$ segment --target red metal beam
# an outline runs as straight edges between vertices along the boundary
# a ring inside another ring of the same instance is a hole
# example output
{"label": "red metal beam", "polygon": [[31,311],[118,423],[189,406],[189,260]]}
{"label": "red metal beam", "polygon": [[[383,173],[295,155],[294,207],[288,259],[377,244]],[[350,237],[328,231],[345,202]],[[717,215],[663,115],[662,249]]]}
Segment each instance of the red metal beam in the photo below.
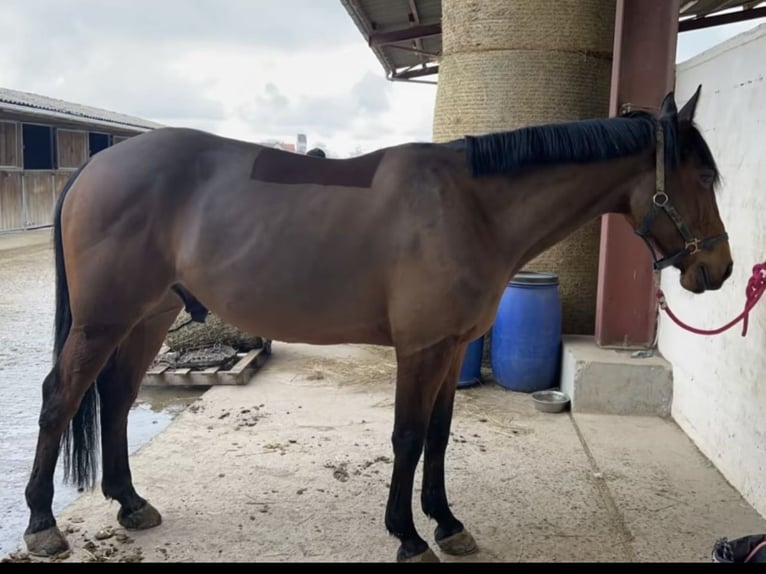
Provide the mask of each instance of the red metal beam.
{"label": "red metal beam", "polygon": [[383,32],[376,32],[371,34],[368,41],[369,46],[380,46],[396,42],[418,39],[441,34],[441,23],[427,25],[413,26],[408,28]]}
{"label": "red metal beam", "polygon": [[[610,213],[602,219],[602,228],[597,303],[595,336],[597,344],[604,347],[650,347],[654,344],[657,316],[657,307],[654,295],[654,273],[650,256],[645,245],[635,234],[623,216]],[[630,103],[636,106],[658,109],[663,98],[675,85],[675,60],[680,0],[617,0],[610,108],[610,115],[616,115],[623,104]]]}
{"label": "red metal beam", "polygon": [[766,17],[766,7],[760,7],[751,9],[700,18],[690,18],[679,21],[679,32],[683,32],[739,22],[764,17]]}

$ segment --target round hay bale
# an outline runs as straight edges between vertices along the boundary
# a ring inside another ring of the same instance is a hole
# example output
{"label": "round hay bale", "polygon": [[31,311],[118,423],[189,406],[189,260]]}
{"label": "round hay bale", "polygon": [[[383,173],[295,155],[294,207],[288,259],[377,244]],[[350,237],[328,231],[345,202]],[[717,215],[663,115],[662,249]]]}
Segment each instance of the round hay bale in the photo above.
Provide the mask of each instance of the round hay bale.
{"label": "round hay bale", "polygon": [[[536,0],[442,0],[442,45],[433,132],[434,141],[448,141],[468,135],[477,135],[560,121],[601,117],[608,115],[615,12],[614,0],[564,0],[554,3],[541,3]],[[577,231],[529,263],[525,269],[553,272],[559,276],[562,302],[562,329],[565,334],[594,334],[600,239],[600,218]]]}
{"label": "round hay bale", "polygon": [[169,330],[165,343],[172,352],[179,353],[185,353],[224,346],[230,347],[239,352],[245,352],[265,346],[267,340],[262,337],[249,334],[238,329],[224,322],[216,315],[209,313],[205,323],[189,322],[190,316],[182,310]]}
{"label": "round hay bale", "polygon": [[559,0],[555,2],[542,2],[535,0],[442,0],[442,55],[447,56],[455,53],[482,52],[500,50],[542,50],[550,52],[596,52],[609,59],[613,50],[613,40],[615,13],[615,2],[611,0]]}
{"label": "round hay bale", "polygon": [[[595,314],[598,285],[598,276],[601,228],[601,219],[597,218],[576,231],[565,240],[555,245],[527,264],[524,270],[547,272],[552,271],[559,274],[560,282],[559,289],[562,306],[562,332],[569,334],[593,334],[595,330]],[[562,275],[567,280],[561,281]]]}
{"label": "round hay bale", "polygon": [[571,53],[553,53],[537,50],[533,51],[504,51],[459,53],[444,57],[440,63],[439,80],[433,129],[433,141],[447,141],[469,135],[478,135],[553,122],[605,116],[608,112],[612,60]]}

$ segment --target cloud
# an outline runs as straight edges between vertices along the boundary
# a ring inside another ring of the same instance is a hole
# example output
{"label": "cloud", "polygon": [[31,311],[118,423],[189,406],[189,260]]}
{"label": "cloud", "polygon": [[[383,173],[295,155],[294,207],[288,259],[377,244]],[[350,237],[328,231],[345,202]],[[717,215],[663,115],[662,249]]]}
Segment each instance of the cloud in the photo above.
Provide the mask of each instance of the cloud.
{"label": "cloud", "polygon": [[30,32],[42,29],[51,34],[45,40],[77,44],[92,38],[121,40],[126,38],[139,48],[143,42],[192,43],[202,39],[220,44],[232,44],[251,48],[280,46],[288,50],[315,50],[334,45],[361,41],[361,37],[338,0],[66,0],[3,0],[3,20]]}
{"label": "cloud", "polygon": [[361,38],[342,7],[333,0],[290,0],[290,11],[281,0],[134,0],[127,2],[120,0],[34,0],[4,0],[0,28],[0,85],[57,97],[148,118],[223,118],[224,108],[221,102],[206,95],[207,85],[204,79],[185,73],[177,65],[188,53],[203,47],[219,50],[229,47],[256,59],[264,49],[293,53],[297,50],[316,50],[344,43],[359,42]]}
{"label": "cloud", "polygon": [[186,126],[252,141],[271,139],[293,141],[297,133],[306,133],[311,141],[322,141],[341,157],[360,145],[367,150],[430,135],[434,91],[425,86],[412,87],[387,81],[379,63],[338,0],[136,0],[130,3],[119,0],[4,0],[0,22],[0,86],[32,92],[145,118],[169,125]]}
{"label": "cloud", "polygon": [[[112,48],[89,60],[86,64],[79,66],[72,64],[50,69],[39,74],[19,73],[23,69],[35,69],[34,66],[19,68],[12,74],[7,68],[2,79],[2,85],[129,114],[149,119],[161,117],[168,118],[194,117],[199,118],[223,118],[224,109],[221,103],[206,96],[204,84],[179,75],[168,61],[160,59],[151,66],[144,65],[143,59],[123,58],[120,50]],[[122,62],[119,66],[114,62]]]}
{"label": "cloud", "polygon": [[244,103],[239,109],[239,116],[242,121],[250,123],[256,130],[270,132],[278,128],[293,133],[309,131],[317,133],[321,138],[329,138],[336,132],[353,130],[359,126],[363,127],[374,123],[391,109],[391,83],[381,77],[377,77],[368,72],[348,91],[327,95],[298,94],[293,96],[284,94],[275,84],[270,82],[265,85],[262,93],[254,96],[251,102]]}
{"label": "cloud", "polygon": [[356,104],[360,112],[372,114],[377,114],[385,112],[390,109],[390,104],[391,84],[380,76],[367,72],[360,81],[355,84],[351,91],[350,95],[352,99]]}

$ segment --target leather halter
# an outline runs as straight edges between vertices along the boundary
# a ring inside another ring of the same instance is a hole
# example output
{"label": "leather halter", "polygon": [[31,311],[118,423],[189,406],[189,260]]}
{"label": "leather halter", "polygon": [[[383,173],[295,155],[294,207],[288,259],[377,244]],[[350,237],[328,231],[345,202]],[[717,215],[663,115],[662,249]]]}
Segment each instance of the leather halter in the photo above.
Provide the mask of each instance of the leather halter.
{"label": "leather halter", "polygon": [[[652,255],[654,262],[653,266],[655,270],[661,270],[677,263],[703,249],[710,249],[719,243],[728,240],[728,234],[724,233],[720,235],[700,240],[691,233],[677,210],[671,203],[665,189],[665,179],[664,134],[661,122],[657,121],[656,134],[657,143],[656,150],[656,175],[655,192],[652,198],[652,207],[634,233],[641,237],[647,245]],[[667,214],[680,234],[684,241],[684,248],[671,255],[658,259],[655,251],[649,239],[649,232],[659,214],[663,211]]]}

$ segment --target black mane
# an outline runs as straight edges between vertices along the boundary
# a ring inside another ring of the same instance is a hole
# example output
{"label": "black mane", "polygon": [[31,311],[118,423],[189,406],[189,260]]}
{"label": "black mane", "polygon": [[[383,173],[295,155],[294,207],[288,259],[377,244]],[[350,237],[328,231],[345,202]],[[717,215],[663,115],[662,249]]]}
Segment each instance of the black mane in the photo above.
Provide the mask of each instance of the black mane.
{"label": "black mane", "polygon": [[[474,176],[480,176],[512,172],[526,167],[565,162],[594,162],[632,155],[654,146],[656,139],[656,121],[652,115],[642,111],[637,111],[615,118],[585,120],[526,127],[515,130],[478,136],[470,136],[444,144],[450,147],[464,149]],[[680,160],[677,131],[674,122],[662,119],[665,142],[665,161],[671,166],[677,165]],[[712,156],[708,150],[705,158],[712,160]],[[697,139],[704,142],[698,132]]]}

